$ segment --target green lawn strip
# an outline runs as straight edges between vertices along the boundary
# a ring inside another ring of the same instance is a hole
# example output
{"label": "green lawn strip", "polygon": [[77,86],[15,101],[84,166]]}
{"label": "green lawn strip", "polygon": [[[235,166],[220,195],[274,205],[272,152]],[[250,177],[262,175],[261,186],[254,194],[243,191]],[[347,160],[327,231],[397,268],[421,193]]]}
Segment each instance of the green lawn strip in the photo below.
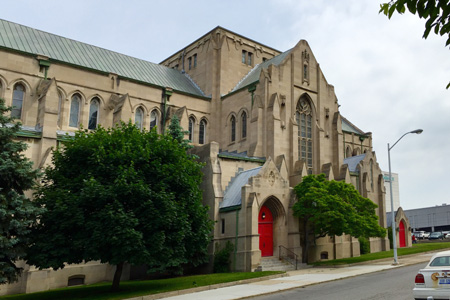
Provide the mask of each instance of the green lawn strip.
{"label": "green lawn strip", "polygon": [[111,283],[108,282],[90,285],[65,288],[41,292],[27,294],[9,295],[0,297],[0,299],[29,300],[72,300],[76,299],[109,300],[117,300],[147,295],[174,291],[216,284],[255,278],[279,274],[284,272],[269,271],[264,272],[255,272],[227,273],[200,275],[180,277],[165,279],[141,281],[127,281],[121,282],[120,286],[121,290],[118,292],[110,292]]}
{"label": "green lawn strip", "polygon": [[[380,259],[389,258],[393,258],[393,250],[389,250],[391,251],[386,251],[374,253],[364,254],[358,257],[347,258],[325,261],[323,261],[312,263],[312,265],[317,266],[338,265],[347,264],[351,264],[363,262]],[[415,244],[409,248],[397,248],[398,256],[400,256],[438,250],[443,249],[450,249],[450,243],[446,242],[439,243],[431,243]]]}

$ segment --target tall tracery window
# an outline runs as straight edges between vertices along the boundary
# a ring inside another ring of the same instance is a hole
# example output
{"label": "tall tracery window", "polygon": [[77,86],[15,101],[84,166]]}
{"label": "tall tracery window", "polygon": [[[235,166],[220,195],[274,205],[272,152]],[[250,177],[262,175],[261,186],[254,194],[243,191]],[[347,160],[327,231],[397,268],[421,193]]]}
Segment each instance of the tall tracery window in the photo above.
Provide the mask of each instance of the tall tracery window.
{"label": "tall tracery window", "polygon": [[25,95],[25,88],[22,84],[18,83],[14,86],[13,93],[13,99],[12,104],[11,117],[15,118],[20,119],[22,115],[22,111],[23,103]]}
{"label": "tall tracery window", "polygon": [[194,140],[194,131],[195,121],[193,117],[190,117],[189,120],[189,126],[188,124],[189,128],[188,130],[189,132],[189,141],[193,142]]}
{"label": "tall tracery window", "polygon": [[206,140],[206,122],[205,120],[201,120],[200,122],[199,131],[199,144],[204,144]]}
{"label": "tall tracery window", "polygon": [[96,97],[92,99],[90,103],[89,118],[88,129],[93,130],[97,128],[98,121],[99,105],[99,99]]}
{"label": "tall tracery window", "polygon": [[243,112],[241,116],[241,137],[242,139],[246,138],[247,132],[247,116],[246,112]]}
{"label": "tall tracery window", "polygon": [[143,127],[143,120],[144,112],[142,108],[140,107],[138,107],[135,112],[135,123],[136,127],[138,127],[141,131]]}
{"label": "tall tracery window", "polygon": [[75,94],[72,96],[70,110],[69,122],[69,126],[74,127],[78,127],[79,122],[80,106],[81,102],[81,98],[79,94]]}
{"label": "tall tracery window", "polygon": [[57,125],[60,126],[61,126],[61,116],[62,104],[63,96],[61,91],[58,91],[58,112]]}
{"label": "tall tracery window", "polygon": [[313,162],[313,158],[312,127],[312,110],[308,100],[304,98],[306,97],[301,97],[297,105],[296,112],[296,119],[298,126],[298,147],[299,159],[303,159],[306,163],[308,174],[312,174]]}
{"label": "tall tracery window", "polygon": [[2,97],[3,91],[3,87],[1,79],[0,81],[0,97]]}
{"label": "tall tracery window", "polygon": [[234,142],[236,139],[236,120],[235,116],[232,116],[230,120],[231,130],[231,142]]}
{"label": "tall tracery window", "polygon": [[153,110],[150,115],[150,130],[153,129],[156,125],[157,127],[158,121],[158,114],[156,110]]}

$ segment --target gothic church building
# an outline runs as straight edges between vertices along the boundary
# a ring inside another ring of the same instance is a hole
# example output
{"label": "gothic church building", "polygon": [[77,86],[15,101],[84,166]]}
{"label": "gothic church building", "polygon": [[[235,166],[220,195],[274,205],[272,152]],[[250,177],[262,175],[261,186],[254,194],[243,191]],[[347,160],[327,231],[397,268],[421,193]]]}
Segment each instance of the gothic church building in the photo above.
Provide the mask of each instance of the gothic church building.
{"label": "gothic church building", "polygon": [[[38,169],[51,163],[51,149],[81,126],[93,131],[99,124],[108,128],[123,120],[132,120],[138,127],[163,131],[175,114],[179,117],[181,126],[190,133],[186,137],[195,146],[193,150],[204,163],[203,200],[215,225],[210,253],[214,253],[214,248],[229,241],[234,244],[233,265],[236,271],[253,271],[259,268],[264,257],[277,256],[286,249],[301,256],[299,221],[293,217],[292,208],[295,201],[293,189],[305,175],[324,173],[328,179],[352,183],[362,195],[378,205],[379,225],[386,227],[383,176],[372,148],[372,134],[361,130],[340,114],[338,101],[332,85],[328,83],[307,41],[301,40],[289,50],[283,52],[218,26],[158,64],[142,60],[0,19],[0,97],[5,99],[8,106],[15,106],[11,113],[23,123],[19,138],[28,144],[27,155]],[[37,270],[27,265],[20,283],[0,287],[0,294],[35,291],[66,286],[75,279],[90,283],[113,278],[111,267],[94,261],[83,265],[68,266],[60,271]],[[359,256],[359,240],[345,235],[322,238],[311,248],[309,261]],[[389,250],[388,239],[374,238],[370,240],[371,252]]]}

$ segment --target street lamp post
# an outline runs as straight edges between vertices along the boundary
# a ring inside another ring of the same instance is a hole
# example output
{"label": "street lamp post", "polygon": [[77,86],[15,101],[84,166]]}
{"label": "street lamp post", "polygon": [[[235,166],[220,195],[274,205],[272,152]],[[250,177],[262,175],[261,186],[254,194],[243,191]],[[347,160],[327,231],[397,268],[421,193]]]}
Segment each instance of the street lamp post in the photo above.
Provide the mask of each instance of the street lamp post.
{"label": "street lamp post", "polygon": [[394,210],[392,184],[391,162],[390,159],[390,150],[406,135],[411,133],[420,134],[424,131],[421,129],[417,129],[403,134],[390,148],[389,143],[387,145],[388,149],[388,153],[389,175],[390,191],[391,205],[391,209],[392,225],[391,223],[392,229],[393,243],[394,257],[394,261],[393,265],[397,265],[398,263],[397,252],[396,231],[396,227]]}

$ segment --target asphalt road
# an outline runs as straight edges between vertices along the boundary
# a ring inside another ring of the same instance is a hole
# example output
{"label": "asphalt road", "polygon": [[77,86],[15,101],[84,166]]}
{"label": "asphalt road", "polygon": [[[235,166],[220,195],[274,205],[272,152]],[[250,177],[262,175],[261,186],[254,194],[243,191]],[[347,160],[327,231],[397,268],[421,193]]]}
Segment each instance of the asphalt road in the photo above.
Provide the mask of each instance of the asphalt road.
{"label": "asphalt road", "polygon": [[412,292],[415,276],[418,270],[427,264],[425,262],[420,264],[412,265],[374,273],[367,274],[356,277],[324,283],[264,296],[248,298],[252,300],[265,300],[310,299],[319,300],[323,299],[330,300],[359,300],[391,299],[400,300],[406,299],[410,300],[413,299]]}

